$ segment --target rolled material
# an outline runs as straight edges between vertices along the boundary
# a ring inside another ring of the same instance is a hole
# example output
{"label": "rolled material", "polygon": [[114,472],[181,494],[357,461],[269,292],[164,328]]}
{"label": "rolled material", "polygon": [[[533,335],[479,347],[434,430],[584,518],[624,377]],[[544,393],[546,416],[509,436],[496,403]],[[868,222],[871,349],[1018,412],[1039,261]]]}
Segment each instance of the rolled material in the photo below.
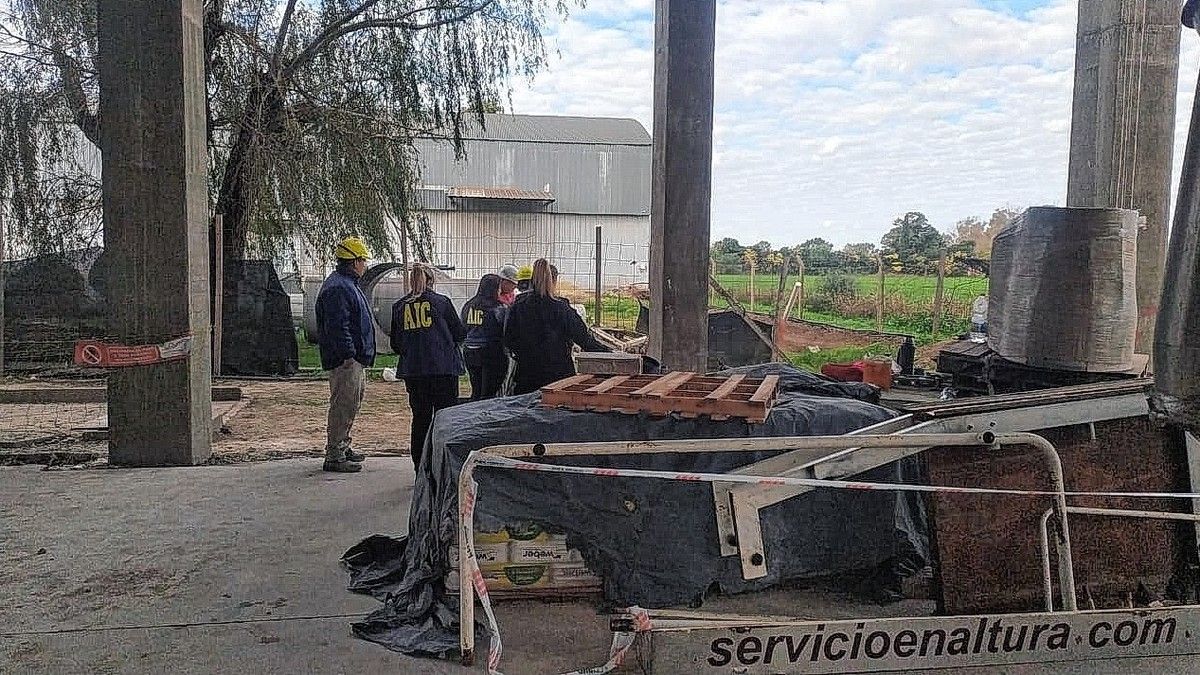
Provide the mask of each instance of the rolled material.
{"label": "rolled material", "polygon": [[1111,208],[1031,207],[998,234],[993,244],[988,309],[989,346],[1007,360],[1035,367],[1082,372],[1124,372],[1132,369],[1137,316],[1136,297],[1136,261],[1137,211]]}

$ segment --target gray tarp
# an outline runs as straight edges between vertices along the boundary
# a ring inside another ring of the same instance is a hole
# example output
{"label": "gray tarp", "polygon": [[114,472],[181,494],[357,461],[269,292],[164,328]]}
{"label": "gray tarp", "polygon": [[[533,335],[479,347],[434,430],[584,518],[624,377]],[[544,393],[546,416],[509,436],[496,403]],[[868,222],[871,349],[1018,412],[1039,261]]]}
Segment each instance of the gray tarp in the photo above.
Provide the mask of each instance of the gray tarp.
{"label": "gray tarp", "polygon": [[[605,597],[616,604],[658,607],[700,602],[712,590],[734,593],[765,588],[784,580],[872,568],[893,560],[928,560],[925,514],[919,498],[909,493],[820,491],[765,509],[762,518],[769,576],[749,583],[742,578],[739,557],[720,557],[711,484],[524,472],[483,468],[476,471],[479,493],[475,529],[490,531],[531,521],[568,536],[568,544],[580,550],[589,567],[603,577]],[[353,627],[356,635],[402,652],[445,655],[457,649],[455,596],[447,596],[442,582],[450,568],[446,549],[457,540],[457,476],[468,453],[491,445],[516,443],[770,436],[838,435],[888,419],[892,411],[848,396],[871,394],[870,386],[835,384],[783,365],[736,369],[747,373],[781,372],[781,394],[766,423],[574,412],[540,408],[537,394],[467,404],[438,412],[415,482],[406,541],[375,535],[349,550],[343,559],[351,571],[351,590],[376,595],[385,605]],[[776,453],[728,453],[604,456],[546,459],[576,465],[722,473]],[[869,473],[872,480],[916,481],[917,463],[904,462]]]}

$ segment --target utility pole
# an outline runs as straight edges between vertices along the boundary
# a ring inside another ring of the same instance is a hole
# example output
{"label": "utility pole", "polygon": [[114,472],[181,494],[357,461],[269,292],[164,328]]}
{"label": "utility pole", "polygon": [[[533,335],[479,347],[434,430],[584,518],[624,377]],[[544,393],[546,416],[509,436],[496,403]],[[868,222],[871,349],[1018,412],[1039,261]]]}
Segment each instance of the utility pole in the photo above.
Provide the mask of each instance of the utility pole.
{"label": "utility pole", "polygon": [[100,0],[97,9],[99,44],[104,239],[111,272],[107,281],[111,336],[127,345],[157,344],[192,335],[192,349],[185,359],[113,370],[108,379],[109,462],[137,466],[189,465],[205,461],[211,452],[211,361],[208,197],[202,0]]}
{"label": "utility pole", "polygon": [[707,366],[707,305],[709,280],[715,32],[716,0],[657,0],[655,26],[655,58],[650,267],[651,305],[649,328],[649,353],[670,369],[704,372]]}
{"label": "utility pole", "polygon": [[1180,3],[1175,0],[1084,0],[1079,3],[1067,207],[1114,207],[1138,210],[1146,219],[1146,227],[1139,232],[1137,248],[1137,288],[1138,320],[1135,349],[1138,353],[1151,354],[1162,287],[1166,254],[1180,46]]}

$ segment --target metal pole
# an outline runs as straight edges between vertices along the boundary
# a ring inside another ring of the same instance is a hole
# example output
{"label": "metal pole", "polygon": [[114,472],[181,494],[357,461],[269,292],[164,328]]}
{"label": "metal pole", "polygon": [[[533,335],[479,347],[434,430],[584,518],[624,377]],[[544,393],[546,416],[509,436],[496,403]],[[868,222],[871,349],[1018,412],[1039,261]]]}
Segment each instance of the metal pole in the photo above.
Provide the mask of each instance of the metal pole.
{"label": "metal pole", "polygon": [[602,226],[597,225],[595,228],[595,276],[593,325],[598,327],[601,323],[602,303],[602,258],[603,254],[602,231]]}
{"label": "metal pole", "polygon": [[212,347],[213,359],[213,373],[214,377],[220,376],[222,369],[223,318],[224,268],[223,214],[216,214],[213,222],[215,243],[214,252],[215,257],[214,266],[214,296],[212,326],[213,343]]}

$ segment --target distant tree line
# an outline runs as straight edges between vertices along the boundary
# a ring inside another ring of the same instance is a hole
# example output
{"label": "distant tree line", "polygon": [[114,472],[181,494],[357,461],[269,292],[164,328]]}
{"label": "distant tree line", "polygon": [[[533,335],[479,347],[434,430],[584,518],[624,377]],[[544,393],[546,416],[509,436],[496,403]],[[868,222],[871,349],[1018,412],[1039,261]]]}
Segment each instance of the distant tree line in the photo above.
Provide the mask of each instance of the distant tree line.
{"label": "distant tree line", "polygon": [[875,274],[881,261],[889,273],[926,274],[935,272],[940,256],[946,254],[948,275],[986,274],[994,236],[1020,214],[1017,209],[998,208],[987,221],[974,217],[960,220],[950,234],[939,232],[922,212],[909,212],[893,220],[893,227],[883,236],[878,244],[867,242],[848,244],[839,249],[823,238],[813,238],[794,246],[786,246],[776,249],[767,240],[744,246],[735,238],[724,238],[712,243],[711,254],[716,272],[720,274],[747,273],[753,268],[758,273],[778,274],[786,263],[790,273],[798,273],[801,267],[809,274],[836,272],[851,274]]}

